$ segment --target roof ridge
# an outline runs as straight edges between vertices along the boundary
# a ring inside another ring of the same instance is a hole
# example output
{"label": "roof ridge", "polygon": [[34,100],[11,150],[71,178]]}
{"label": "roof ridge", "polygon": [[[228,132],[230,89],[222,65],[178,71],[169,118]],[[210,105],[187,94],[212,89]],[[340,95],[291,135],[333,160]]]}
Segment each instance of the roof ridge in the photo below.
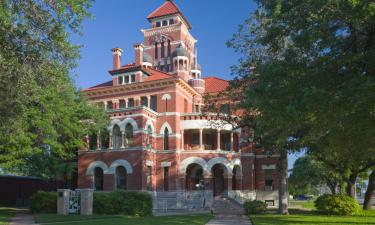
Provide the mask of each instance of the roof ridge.
{"label": "roof ridge", "polygon": [[154,14],[162,8],[167,4],[170,3],[176,8],[179,13],[181,13],[180,9],[178,8],[176,4],[172,1],[165,1],[163,4],[153,11],[147,16],[147,18],[151,18],[153,14]]}
{"label": "roof ridge", "polygon": [[216,76],[207,76],[209,77],[205,77],[202,79],[207,79],[212,78],[219,79],[220,80],[229,82],[230,81]]}
{"label": "roof ridge", "polygon": [[148,70],[146,69],[158,72],[163,74],[166,75],[173,77],[176,77],[174,75],[167,73],[163,71],[158,70],[150,67],[146,68],[144,66],[144,69]]}

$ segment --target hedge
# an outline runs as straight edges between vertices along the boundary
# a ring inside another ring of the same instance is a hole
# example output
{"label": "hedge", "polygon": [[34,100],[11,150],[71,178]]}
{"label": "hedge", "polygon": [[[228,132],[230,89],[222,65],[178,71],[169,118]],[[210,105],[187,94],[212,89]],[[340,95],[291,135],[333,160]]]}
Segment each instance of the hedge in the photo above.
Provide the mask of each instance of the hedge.
{"label": "hedge", "polygon": [[346,195],[336,195],[324,194],[316,199],[315,204],[316,207],[319,212],[324,214],[333,215],[353,215],[358,213],[362,210],[361,209],[360,205],[356,202],[356,200]]}
{"label": "hedge", "polygon": [[265,202],[257,200],[253,200],[255,201],[248,201],[243,204],[244,209],[246,214],[248,215],[255,214],[260,214],[266,212],[267,206],[267,204]]}
{"label": "hedge", "polygon": [[[145,216],[152,215],[152,200],[151,196],[147,193],[138,192],[118,191],[112,192],[94,192],[93,206],[93,210],[94,214],[98,214],[117,215],[119,214],[135,216]],[[30,208],[33,213],[57,213],[57,192],[48,192],[40,191],[32,196],[31,201],[31,206]]]}
{"label": "hedge", "polygon": [[147,193],[137,192],[117,191],[105,193],[95,192],[94,195],[94,214],[109,214],[107,215],[119,214],[137,216],[145,216],[152,215],[152,197]]}
{"label": "hedge", "polygon": [[31,202],[30,209],[32,213],[57,213],[57,194],[56,192],[52,192],[38,191],[38,192],[34,194],[31,198]]}

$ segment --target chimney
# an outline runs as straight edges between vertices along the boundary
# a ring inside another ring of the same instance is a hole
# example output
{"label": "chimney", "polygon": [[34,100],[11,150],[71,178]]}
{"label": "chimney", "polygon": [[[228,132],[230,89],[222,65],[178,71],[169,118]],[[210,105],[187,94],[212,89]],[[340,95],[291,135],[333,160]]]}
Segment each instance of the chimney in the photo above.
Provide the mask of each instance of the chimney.
{"label": "chimney", "polygon": [[137,66],[139,66],[143,64],[143,57],[144,45],[142,44],[134,44],[135,56],[135,62]]}
{"label": "chimney", "polygon": [[121,66],[121,57],[123,50],[120,48],[114,48],[112,49],[111,49],[113,57],[113,67],[114,71],[115,69],[119,69]]}

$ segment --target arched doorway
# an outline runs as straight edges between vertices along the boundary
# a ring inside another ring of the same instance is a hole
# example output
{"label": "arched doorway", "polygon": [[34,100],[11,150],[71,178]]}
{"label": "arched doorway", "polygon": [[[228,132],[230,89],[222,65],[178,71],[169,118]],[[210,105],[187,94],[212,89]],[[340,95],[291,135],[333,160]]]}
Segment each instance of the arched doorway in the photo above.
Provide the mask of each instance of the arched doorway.
{"label": "arched doorway", "polygon": [[203,169],[201,165],[193,163],[188,166],[186,172],[186,190],[200,190],[204,189],[204,188]]}
{"label": "arched doorway", "polygon": [[217,164],[212,167],[212,172],[211,170],[212,175],[213,185],[213,192],[214,196],[219,196],[223,194],[225,190],[225,181],[224,176],[225,172],[225,168],[223,164]]}

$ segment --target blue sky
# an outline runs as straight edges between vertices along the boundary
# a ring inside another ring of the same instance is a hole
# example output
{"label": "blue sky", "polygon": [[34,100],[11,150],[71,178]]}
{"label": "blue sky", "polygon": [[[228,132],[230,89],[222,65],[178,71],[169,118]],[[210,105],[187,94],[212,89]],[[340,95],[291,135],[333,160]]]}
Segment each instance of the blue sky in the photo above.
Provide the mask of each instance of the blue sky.
{"label": "blue sky", "polygon": [[[143,36],[140,30],[150,26],[146,18],[148,14],[164,3],[165,0],[96,0],[91,11],[94,18],[90,19],[86,19],[83,25],[83,36],[72,36],[72,41],[83,46],[81,50],[81,57],[78,67],[74,72],[76,75],[76,83],[79,88],[86,88],[110,80],[111,78],[107,71],[112,67],[112,58],[110,49],[114,47],[120,47],[125,50],[122,59],[122,64],[133,62],[134,58],[133,44],[143,42]],[[198,41],[198,60],[202,68],[202,76],[218,76],[227,79],[232,79],[230,67],[236,64],[239,57],[232,49],[226,47],[226,43],[238,29],[238,28],[256,7],[255,3],[251,0],[175,0],[176,3],[193,26],[191,31],[193,35]],[[296,157],[291,154],[288,167],[291,167]]]}

